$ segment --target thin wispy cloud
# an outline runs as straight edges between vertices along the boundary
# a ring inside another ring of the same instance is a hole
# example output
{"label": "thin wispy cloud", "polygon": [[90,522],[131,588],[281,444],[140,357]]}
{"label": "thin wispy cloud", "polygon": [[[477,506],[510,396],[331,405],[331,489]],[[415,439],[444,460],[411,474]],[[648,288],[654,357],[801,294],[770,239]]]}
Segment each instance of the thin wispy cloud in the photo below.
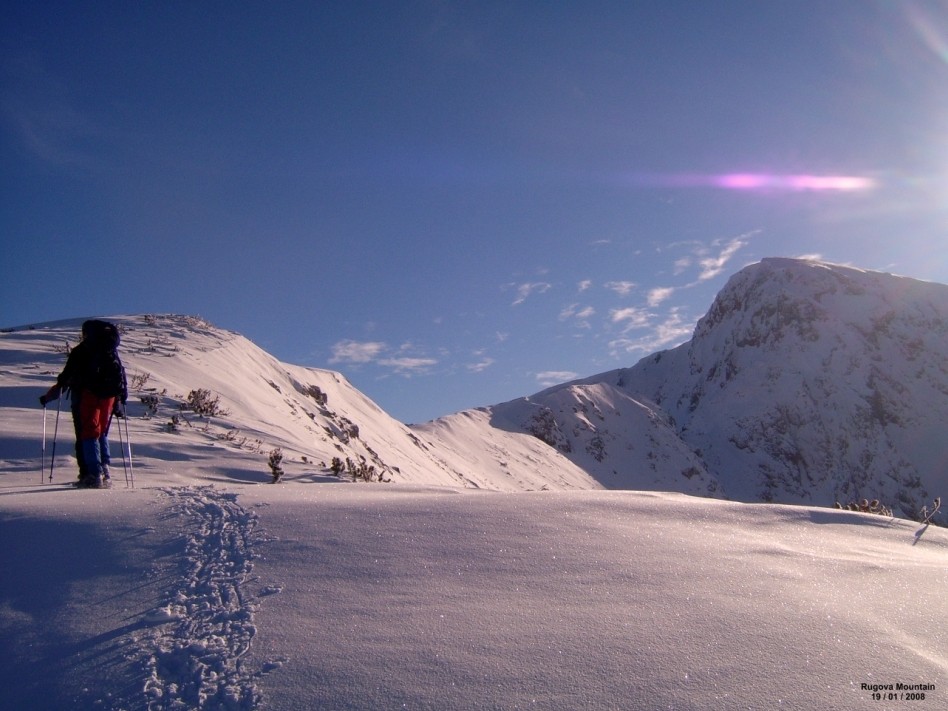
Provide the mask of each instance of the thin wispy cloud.
{"label": "thin wispy cloud", "polygon": [[613,357],[619,358],[633,353],[652,353],[658,350],[674,346],[684,342],[691,335],[693,327],[687,324],[678,308],[672,308],[663,321],[654,325],[648,333],[638,338],[632,338],[624,337],[610,341],[608,345],[610,353]]}
{"label": "thin wispy cloud", "polygon": [[539,385],[545,387],[549,387],[573,380],[579,378],[578,374],[572,371],[544,371],[536,374],[536,379]]}
{"label": "thin wispy cloud", "polygon": [[691,336],[694,327],[684,320],[680,309],[676,307],[669,312],[665,320],[656,326],[654,333],[655,337],[652,348],[658,348],[682,342]]}
{"label": "thin wispy cloud", "polygon": [[610,290],[621,296],[626,296],[632,292],[637,287],[636,283],[629,281],[610,281],[605,284],[604,287]]}
{"label": "thin wispy cloud", "polygon": [[484,371],[495,363],[495,359],[487,357],[477,362],[468,364],[467,369],[473,373],[480,373]]}
{"label": "thin wispy cloud", "polygon": [[634,329],[647,327],[651,319],[651,314],[646,310],[636,307],[628,307],[619,309],[612,309],[610,312],[610,319],[613,324],[622,324],[626,331]]}
{"label": "thin wispy cloud", "polygon": [[[666,276],[671,272],[685,283],[650,287],[630,280],[616,280],[603,283],[604,290],[611,292],[624,301],[635,299],[633,304],[621,303],[608,309],[605,305],[592,306],[577,301],[564,306],[558,314],[559,321],[575,327],[590,329],[597,325],[596,315],[600,312],[605,314],[598,322],[613,338],[608,344],[609,353],[614,357],[624,357],[631,353],[648,352],[674,345],[688,338],[693,328],[693,323],[685,319],[681,307],[673,304],[681,298],[680,292],[695,288],[720,275],[758,231],[752,231],[727,239],[718,239],[708,243],[693,241],[680,242],[660,248],[659,253],[674,248],[679,254],[674,258],[670,253],[667,271],[656,270]],[[593,285],[592,279],[577,282],[579,293],[589,292]]]}
{"label": "thin wispy cloud", "polygon": [[377,361],[380,366],[389,368],[393,370],[397,373],[405,375],[419,372],[423,372],[438,363],[437,359],[418,357],[399,357],[397,358],[384,358]]}
{"label": "thin wispy cloud", "polygon": [[596,311],[594,307],[590,306],[585,306],[575,303],[566,307],[560,312],[559,319],[562,321],[574,321],[575,325],[584,328],[591,328],[591,324],[589,320],[595,315]]}
{"label": "thin wispy cloud", "polygon": [[331,347],[332,355],[329,361],[330,365],[344,364],[360,366],[370,364],[389,369],[398,374],[407,375],[426,371],[438,363],[437,359],[429,357],[416,355],[404,355],[406,351],[413,350],[414,346],[406,344],[394,351],[385,342],[373,341],[364,341],[344,340],[338,342]]}
{"label": "thin wispy cloud", "polygon": [[518,295],[511,305],[518,305],[524,302],[530,297],[536,294],[542,294],[552,288],[552,284],[545,282],[528,282],[517,285],[516,290]]}
{"label": "thin wispy cloud", "polygon": [[727,265],[740,249],[747,245],[747,240],[758,232],[752,231],[726,241],[718,240],[712,243],[712,247],[719,250],[716,254],[699,258],[699,264],[701,271],[698,277],[699,281],[706,281],[716,277],[722,273]]}
{"label": "thin wispy cloud", "polygon": [[650,307],[656,307],[669,298],[675,293],[676,289],[672,287],[660,287],[651,289],[648,293],[647,302]]}
{"label": "thin wispy cloud", "polygon": [[331,347],[332,355],[329,361],[330,365],[344,363],[355,364],[368,363],[376,360],[386,348],[386,344],[374,341],[366,342],[360,342],[352,340],[344,340],[336,343]]}

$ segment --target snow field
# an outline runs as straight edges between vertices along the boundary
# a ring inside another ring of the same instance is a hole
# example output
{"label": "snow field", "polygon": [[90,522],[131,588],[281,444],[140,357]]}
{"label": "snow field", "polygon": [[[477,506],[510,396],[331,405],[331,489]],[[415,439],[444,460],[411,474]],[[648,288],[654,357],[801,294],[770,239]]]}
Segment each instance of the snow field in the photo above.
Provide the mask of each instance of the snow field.
{"label": "snow field", "polygon": [[[258,613],[258,653],[290,657],[284,669],[261,682],[275,708],[300,708],[308,699],[316,708],[589,708],[594,709],[815,708],[877,708],[860,686],[875,679],[914,680],[948,689],[948,642],[940,624],[948,610],[943,594],[948,536],[931,528],[915,541],[916,524],[842,512],[720,503],[678,495],[592,492],[568,493],[486,494],[337,487],[267,507],[263,525],[275,539],[263,546],[257,569],[263,577],[283,581],[283,593],[268,600]],[[245,501],[271,500],[260,486],[244,495]]]}
{"label": "snow field", "polygon": [[96,491],[4,482],[0,492],[0,535],[17,545],[4,546],[0,601],[0,682],[14,708],[176,709],[579,708],[591,709],[904,708],[873,701],[863,684],[932,684],[923,708],[941,708],[948,686],[948,643],[943,624],[947,612],[948,536],[944,529],[852,512],[721,502],[675,494],[592,491],[503,493],[394,485],[232,485],[225,487],[145,487]]}

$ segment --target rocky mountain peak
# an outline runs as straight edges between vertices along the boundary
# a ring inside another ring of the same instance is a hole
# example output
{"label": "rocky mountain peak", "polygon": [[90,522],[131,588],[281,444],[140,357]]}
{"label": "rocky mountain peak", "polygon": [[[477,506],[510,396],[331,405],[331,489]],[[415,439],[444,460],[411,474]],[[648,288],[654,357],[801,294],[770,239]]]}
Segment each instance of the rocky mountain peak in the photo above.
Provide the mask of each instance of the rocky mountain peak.
{"label": "rocky mountain peak", "polygon": [[[593,376],[490,408],[492,425],[533,436],[605,487],[668,490],[741,500],[825,505],[862,499],[879,499],[900,515],[914,517],[924,504],[948,489],[948,445],[943,436],[948,417],[948,286],[831,264],[793,259],[766,259],[732,276],[686,343],[643,359],[635,366]],[[470,434],[472,439],[491,440],[491,432]],[[437,422],[428,431],[437,438]]]}

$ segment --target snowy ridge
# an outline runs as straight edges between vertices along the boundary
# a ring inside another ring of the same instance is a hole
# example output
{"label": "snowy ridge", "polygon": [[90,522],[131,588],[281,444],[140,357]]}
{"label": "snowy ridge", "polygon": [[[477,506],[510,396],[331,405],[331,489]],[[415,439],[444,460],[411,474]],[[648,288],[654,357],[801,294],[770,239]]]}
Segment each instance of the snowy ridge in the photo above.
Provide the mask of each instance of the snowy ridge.
{"label": "snowy ridge", "polygon": [[[242,336],[185,315],[111,316],[122,332],[121,354],[130,379],[129,418],[131,440],[148,439],[148,445],[135,448],[143,484],[153,470],[181,470],[181,484],[191,484],[195,475],[206,481],[268,481],[267,453],[274,448],[284,449],[287,478],[318,478],[328,475],[333,458],[372,468],[376,478],[402,482],[466,485],[465,475],[427,452],[425,443],[405,425],[394,420],[355,388],[339,373],[281,363]],[[0,406],[0,412],[12,419],[37,421],[36,393],[50,386],[64,363],[65,349],[76,342],[82,318],[37,326],[9,329],[0,336],[0,373],[7,396]],[[203,390],[217,403],[210,412],[198,413],[187,407],[189,392]],[[70,446],[59,449],[63,476],[72,477]],[[34,448],[24,447],[23,467],[33,467]],[[68,402],[63,413],[68,424]]]}
{"label": "snowy ridge", "polygon": [[[122,332],[121,354],[130,378],[129,421],[131,440],[148,439],[148,445],[136,447],[137,475],[146,483],[151,472],[178,472],[181,485],[202,480],[268,482],[267,453],[277,446],[284,451],[285,480],[315,481],[329,477],[333,458],[372,468],[376,477],[390,482],[500,490],[599,488],[599,484],[582,469],[525,433],[496,431],[491,445],[484,452],[470,446],[470,434],[490,427],[480,412],[462,414],[455,438],[445,429],[437,445],[428,438],[426,427],[408,427],[389,416],[337,372],[282,363],[239,334],[214,327],[198,318],[176,315],[112,316]],[[14,421],[38,419],[35,396],[49,386],[63,365],[66,345],[75,342],[83,319],[6,330],[0,337],[0,372],[10,397],[0,404],[0,413]],[[203,416],[186,408],[189,392],[201,389],[218,399],[217,412]],[[35,447],[24,443],[19,467],[34,468]],[[72,476],[70,453],[67,446],[59,451],[63,476]]]}

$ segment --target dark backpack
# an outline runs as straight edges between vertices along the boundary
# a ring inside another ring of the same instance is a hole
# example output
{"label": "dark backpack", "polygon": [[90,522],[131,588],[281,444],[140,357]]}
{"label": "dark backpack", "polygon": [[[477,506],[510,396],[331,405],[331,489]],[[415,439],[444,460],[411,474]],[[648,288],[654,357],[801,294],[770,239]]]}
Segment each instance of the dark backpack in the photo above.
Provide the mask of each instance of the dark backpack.
{"label": "dark backpack", "polygon": [[83,323],[83,332],[89,345],[88,371],[83,379],[85,387],[98,397],[104,398],[124,396],[126,385],[125,372],[117,351],[120,340],[118,329],[113,323],[96,320]]}

